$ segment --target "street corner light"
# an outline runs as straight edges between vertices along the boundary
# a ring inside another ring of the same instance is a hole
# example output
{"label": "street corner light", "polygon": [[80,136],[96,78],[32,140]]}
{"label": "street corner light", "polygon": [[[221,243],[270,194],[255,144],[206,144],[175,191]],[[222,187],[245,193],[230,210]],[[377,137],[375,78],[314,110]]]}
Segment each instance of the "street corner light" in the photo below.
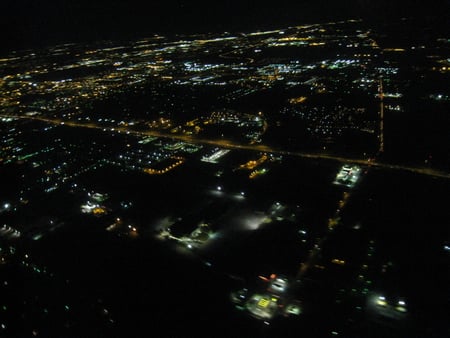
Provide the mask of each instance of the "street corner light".
{"label": "street corner light", "polygon": [[407,305],[406,304],[405,301],[401,300],[399,300],[398,303],[398,305],[403,306]]}
{"label": "street corner light", "polygon": [[242,191],[240,192],[241,196],[244,196],[245,194],[246,193]]}
{"label": "street corner light", "polygon": [[218,191],[221,191],[222,189],[221,185],[220,187],[219,185],[217,188]]}

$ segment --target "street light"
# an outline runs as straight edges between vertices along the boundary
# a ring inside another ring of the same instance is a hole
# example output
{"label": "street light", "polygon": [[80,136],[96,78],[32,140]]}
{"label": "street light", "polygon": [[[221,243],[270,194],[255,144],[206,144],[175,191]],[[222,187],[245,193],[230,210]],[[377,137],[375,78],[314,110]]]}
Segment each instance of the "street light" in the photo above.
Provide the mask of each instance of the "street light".
{"label": "street light", "polygon": [[376,301],[377,305],[384,306],[388,305],[387,304],[386,300],[384,296],[379,296]]}
{"label": "street light", "polygon": [[397,306],[395,308],[397,311],[405,313],[406,312],[407,312],[406,306],[406,302],[402,300],[400,300],[397,302]]}

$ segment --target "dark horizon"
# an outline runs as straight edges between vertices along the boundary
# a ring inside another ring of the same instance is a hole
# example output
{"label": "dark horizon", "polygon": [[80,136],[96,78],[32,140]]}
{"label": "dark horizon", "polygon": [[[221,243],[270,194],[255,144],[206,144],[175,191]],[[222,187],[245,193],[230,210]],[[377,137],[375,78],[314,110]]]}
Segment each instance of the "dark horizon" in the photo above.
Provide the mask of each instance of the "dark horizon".
{"label": "dark horizon", "polygon": [[4,2],[0,21],[5,35],[0,50],[2,54],[15,50],[74,42],[92,42],[104,40],[125,40],[145,37],[155,34],[177,34],[233,32],[285,27],[293,25],[351,18],[362,19],[375,23],[381,24],[405,17],[413,17],[424,23],[440,21],[444,30],[450,11],[450,1],[444,0],[429,2],[421,0],[412,1],[407,6],[385,0],[375,2],[366,0],[358,0],[330,3],[324,0],[304,0],[293,3],[283,0],[264,5],[251,1],[232,1],[217,3],[207,6],[198,1],[172,0],[150,4],[135,0],[129,2],[117,0],[109,1],[101,0],[96,2],[84,0],[75,2],[68,0],[54,2],[50,1],[37,3],[29,0],[8,1]]}

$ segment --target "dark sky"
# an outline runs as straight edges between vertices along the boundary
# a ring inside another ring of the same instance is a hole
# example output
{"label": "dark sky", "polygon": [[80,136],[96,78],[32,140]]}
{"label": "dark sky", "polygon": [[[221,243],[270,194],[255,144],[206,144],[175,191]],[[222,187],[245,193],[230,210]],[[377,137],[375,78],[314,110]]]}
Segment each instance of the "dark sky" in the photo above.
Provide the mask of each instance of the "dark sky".
{"label": "dark sky", "polygon": [[406,1],[384,0],[289,0],[256,1],[246,0],[211,1],[207,6],[204,1],[194,0],[86,0],[0,0],[0,20],[2,39],[0,50],[5,51],[15,48],[21,48],[73,41],[92,41],[106,39],[122,39],[147,36],[156,33],[188,33],[208,31],[246,31],[256,29],[262,29],[314,22],[338,18],[351,18],[362,17],[377,21],[389,20],[400,17],[413,15],[426,17],[432,15],[448,15],[450,0],[409,0],[405,6]]}

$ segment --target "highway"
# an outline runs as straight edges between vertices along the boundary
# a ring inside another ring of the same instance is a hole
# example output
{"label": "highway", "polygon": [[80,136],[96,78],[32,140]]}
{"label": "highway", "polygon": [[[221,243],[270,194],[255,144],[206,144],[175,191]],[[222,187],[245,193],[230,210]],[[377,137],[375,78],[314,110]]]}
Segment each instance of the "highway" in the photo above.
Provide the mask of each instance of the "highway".
{"label": "highway", "polygon": [[372,159],[352,158],[329,154],[289,151],[275,148],[260,144],[242,144],[223,139],[209,139],[194,137],[188,135],[174,134],[156,130],[138,131],[125,127],[112,127],[99,125],[91,122],[87,123],[37,116],[26,116],[0,115],[0,118],[27,119],[39,121],[55,125],[63,125],[76,128],[86,128],[93,129],[114,131],[141,137],[150,136],[162,138],[168,138],[194,144],[210,145],[229,149],[246,150],[276,154],[303,158],[332,160],[343,163],[352,163],[360,165],[369,165],[373,167],[411,172],[413,173],[446,179],[450,179],[450,173],[440,171],[430,168],[423,168],[382,162]]}

